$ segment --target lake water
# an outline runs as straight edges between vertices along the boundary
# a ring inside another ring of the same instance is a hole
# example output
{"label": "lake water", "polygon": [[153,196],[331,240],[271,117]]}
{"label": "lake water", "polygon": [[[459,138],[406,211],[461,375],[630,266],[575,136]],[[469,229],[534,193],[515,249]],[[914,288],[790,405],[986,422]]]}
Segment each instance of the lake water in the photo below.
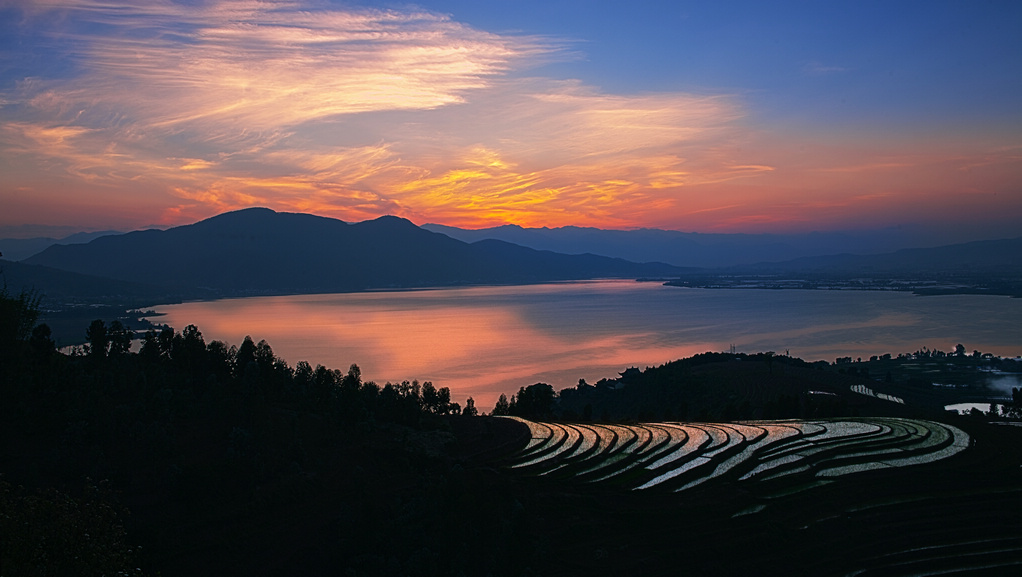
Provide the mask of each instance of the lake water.
{"label": "lake water", "polygon": [[489,411],[498,396],[537,382],[546,382],[559,389],[575,385],[581,377],[592,383],[633,366],[645,368],[706,351],[727,351],[733,344],[738,352],[776,351],[811,361],[846,356],[867,358],[875,354],[913,352],[924,347],[949,351],[959,342],[972,349],[1013,357],[1022,354],[1022,299],[966,295],[920,297],[902,292],[690,289],[627,281],[597,281],[524,286],[242,298],[155,307],[165,317],[156,320],[180,329],[195,323],[208,341],[216,339],[238,346],[246,335],[265,340],[293,367],[300,360],[344,370],[353,362],[361,366],[363,378],[380,383],[416,379],[451,388],[453,400],[462,403],[471,395],[481,410]]}
{"label": "lake water", "polygon": [[965,414],[971,412],[971,410],[975,408],[984,413],[989,413],[992,403],[957,403],[953,404],[947,405],[944,408],[949,411],[954,411]]}

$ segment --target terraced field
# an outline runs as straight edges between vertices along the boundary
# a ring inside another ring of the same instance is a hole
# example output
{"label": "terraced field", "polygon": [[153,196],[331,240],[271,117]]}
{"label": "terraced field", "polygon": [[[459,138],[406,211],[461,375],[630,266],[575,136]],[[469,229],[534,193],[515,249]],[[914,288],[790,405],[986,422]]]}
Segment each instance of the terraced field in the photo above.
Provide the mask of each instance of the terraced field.
{"label": "terraced field", "polygon": [[[802,575],[878,577],[937,575],[1014,575],[1022,572],[1022,428],[975,417],[933,415],[908,418],[879,416],[803,421],[744,421],[728,423],[673,422],[618,424],[535,422],[513,418],[466,419],[463,437],[476,443],[464,455],[476,455],[489,478],[502,481],[492,492],[514,499],[510,510],[533,537],[518,543],[519,550],[543,551],[540,575],[759,575],[764,577]],[[501,451],[482,451],[486,444],[499,445]]]}
{"label": "terraced field", "polygon": [[524,447],[504,463],[511,469],[535,475],[566,478],[580,482],[608,484],[631,490],[683,491],[706,483],[724,481],[767,484],[782,487],[805,487],[828,483],[833,478],[868,470],[910,466],[942,460],[968,448],[971,436],[951,425],[918,419],[876,417],[836,420],[796,421],[766,421],[735,423],[652,423],[628,425],[540,423],[508,416],[528,426],[532,436]]}
{"label": "terraced field", "polygon": [[901,404],[906,404],[902,398],[883,393],[876,393],[870,388],[864,385],[858,384],[850,387],[850,390],[855,393]]}

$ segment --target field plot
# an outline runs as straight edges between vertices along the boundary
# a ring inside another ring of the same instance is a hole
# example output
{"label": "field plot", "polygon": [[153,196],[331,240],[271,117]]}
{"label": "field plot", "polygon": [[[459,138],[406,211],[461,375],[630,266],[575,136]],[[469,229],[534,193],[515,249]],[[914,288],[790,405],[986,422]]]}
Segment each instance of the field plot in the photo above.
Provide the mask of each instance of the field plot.
{"label": "field plot", "polygon": [[538,475],[567,478],[590,483],[612,483],[627,489],[681,491],[710,481],[769,482],[783,479],[786,486],[797,485],[803,481],[824,482],[832,478],[869,470],[915,465],[948,458],[968,448],[970,436],[954,426],[929,420],[879,417],[836,420],[750,422],[738,423],[652,423],[624,425],[538,423],[508,416],[529,426],[532,436],[526,446],[509,459],[506,466]]}
{"label": "field plot", "polygon": [[877,393],[867,386],[859,384],[861,385],[851,385],[850,390],[855,393],[901,404],[906,404],[902,398],[883,393]]}

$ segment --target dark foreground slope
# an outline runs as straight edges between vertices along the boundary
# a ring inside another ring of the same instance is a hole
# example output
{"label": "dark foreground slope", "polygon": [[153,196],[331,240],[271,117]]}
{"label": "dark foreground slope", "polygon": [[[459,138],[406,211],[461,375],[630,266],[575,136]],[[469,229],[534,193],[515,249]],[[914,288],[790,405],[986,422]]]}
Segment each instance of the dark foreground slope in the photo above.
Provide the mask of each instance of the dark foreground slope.
{"label": "dark foreground slope", "polygon": [[973,436],[976,445],[952,458],[930,464],[857,473],[825,485],[798,484],[761,490],[755,485],[725,483],[673,493],[602,489],[593,485],[543,477],[518,477],[512,487],[534,536],[529,552],[545,547],[549,555],[536,573],[547,575],[875,575],[926,575],[960,571],[964,574],[1010,575],[1022,561],[1022,493],[1020,472],[1022,429],[958,419],[953,422]]}
{"label": "dark foreground slope", "polygon": [[[841,475],[822,485],[799,473],[761,484],[728,478],[681,490],[624,490],[616,483],[590,483],[564,469],[548,475],[508,466],[533,434],[514,420],[461,414],[445,389],[412,382],[380,386],[362,381],[357,365],[345,371],[282,362],[265,342],[206,343],[197,327],[147,334],[140,351],[131,353],[125,331],[93,322],[88,352],[71,356],[57,352],[42,326],[35,327],[32,301],[0,292],[0,574],[13,575],[311,576],[316,575],[913,575],[955,570],[1004,574],[1022,561],[1022,427],[975,416],[932,415],[967,433],[973,444],[937,462]],[[693,385],[694,399],[711,398],[715,386],[735,379],[741,386],[716,390],[723,397],[745,390],[752,412],[778,398],[766,389],[839,390],[852,386],[820,370],[764,355],[725,360],[705,356],[663,368],[676,385]],[[845,407],[866,414],[885,409],[874,402]],[[860,366],[854,376],[845,362],[840,378],[863,378]],[[897,451],[908,445],[898,442],[881,448]],[[656,370],[643,373],[658,386]]]}
{"label": "dark foreground slope", "polygon": [[503,526],[516,515],[514,505],[491,479],[492,471],[463,460],[512,450],[520,437],[507,422],[471,429],[473,439],[458,456],[451,450],[459,407],[450,402],[449,391],[414,382],[382,386],[362,382],[356,366],[345,372],[300,363],[292,368],[275,356],[267,343],[248,340],[236,346],[204,341],[196,327],[148,334],[139,353],[129,351],[124,332],[92,324],[88,353],[69,356],[56,352],[44,329],[22,330],[31,320],[31,307],[0,294],[0,436],[0,571],[4,575],[243,575],[410,574],[443,575],[520,566],[513,541],[519,530]]}
{"label": "dark foreground slope", "polygon": [[[360,575],[838,575],[895,575],[990,567],[1000,571],[1022,560],[1022,427],[988,424],[984,418],[944,416],[976,441],[970,449],[935,463],[848,475],[824,486],[717,483],[680,492],[636,491],[507,468],[508,458],[529,441],[529,429],[509,419],[459,415],[439,390],[412,382],[385,386],[362,382],[356,366],[344,372],[301,364],[290,368],[264,343],[206,343],[195,327],[149,335],[139,353],[127,352],[124,342],[93,327],[90,353],[78,356],[59,355],[41,332],[0,336],[0,566],[6,574],[61,575],[267,576]],[[816,372],[759,360],[750,370],[719,362],[713,382],[725,382],[728,369],[745,384],[760,376],[763,388],[783,385],[769,373],[809,386]],[[704,365],[687,367],[694,383]],[[750,402],[769,402],[773,395],[749,396]]]}
{"label": "dark foreground slope", "polygon": [[85,245],[53,246],[25,262],[80,273],[154,285],[216,291],[225,295],[331,292],[470,284],[511,284],[607,277],[634,277],[676,274],[678,269],[662,264],[641,264],[591,255],[571,256],[528,249],[497,241],[469,244],[424,230],[405,220],[391,216],[354,224],[306,214],[277,213],[267,209],[246,209],[164,231],[150,230],[99,238]]}

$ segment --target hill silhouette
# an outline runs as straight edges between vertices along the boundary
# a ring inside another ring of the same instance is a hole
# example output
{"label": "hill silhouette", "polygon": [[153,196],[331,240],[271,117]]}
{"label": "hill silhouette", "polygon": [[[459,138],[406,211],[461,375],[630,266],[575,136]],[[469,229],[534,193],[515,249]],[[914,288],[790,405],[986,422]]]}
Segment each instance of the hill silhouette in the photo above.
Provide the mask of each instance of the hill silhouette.
{"label": "hill silhouette", "polygon": [[166,285],[160,286],[131,281],[117,280],[105,277],[62,270],[46,266],[29,264],[0,259],[0,284],[6,284],[11,292],[30,291],[35,290],[44,293],[44,303],[47,308],[60,308],[66,305],[94,305],[116,303],[125,306],[140,306],[157,302],[176,302],[184,298],[195,298],[202,295],[193,289],[174,289]]}
{"label": "hill silhouette", "polygon": [[390,216],[353,224],[334,219],[299,213],[279,213],[262,207],[225,213],[197,223],[164,230],[148,230],[102,237],[83,245],[54,245],[22,262],[154,286],[185,287],[227,295],[308,293],[476,284],[512,284],[613,277],[617,278],[676,275],[683,269],[658,263],[637,264],[620,259],[590,255],[565,255],[526,248],[495,240],[470,244],[419,228],[408,220]]}

